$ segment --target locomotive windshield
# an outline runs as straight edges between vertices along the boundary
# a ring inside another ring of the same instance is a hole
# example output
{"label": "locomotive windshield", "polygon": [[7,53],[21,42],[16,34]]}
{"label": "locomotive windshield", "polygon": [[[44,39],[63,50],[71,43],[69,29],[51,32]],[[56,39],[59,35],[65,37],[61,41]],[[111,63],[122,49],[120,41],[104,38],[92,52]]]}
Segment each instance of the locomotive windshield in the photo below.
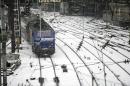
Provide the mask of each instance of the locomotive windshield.
{"label": "locomotive windshield", "polygon": [[38,31],[37,35],[38,37],[47,38],[53,37],[54,33],[50,30],[45,30],[47,31]]}

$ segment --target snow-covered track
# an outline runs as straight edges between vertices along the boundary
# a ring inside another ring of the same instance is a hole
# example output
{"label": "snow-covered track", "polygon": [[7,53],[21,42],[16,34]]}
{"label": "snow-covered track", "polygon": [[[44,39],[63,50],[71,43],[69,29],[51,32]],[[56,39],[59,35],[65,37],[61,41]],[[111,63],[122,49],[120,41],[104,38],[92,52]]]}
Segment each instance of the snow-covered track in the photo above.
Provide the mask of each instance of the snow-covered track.
{"label": "snow-covered track", "polygon": [[[71,28],[71,30],[76,30],[76,31],[79,30],[79,31],[84,31],[86,33],[86,32],[95,37],[98,39],[98,38],[101,38],[103,40],[107,41],[107,39],[104,38],[104,37],[101,37],[94,34],[94,33],[91,32],[91,30],[102,31],[100,28],[98,29],[94,27],[92,25],[90,27],[89,24],[87,24],[87,27],[89,27],[89,28],[85,28],[82,26],[79,27],[76,23],[75,24],[72,24],[70,25],[70,24],[66,24],[66,23],[57,23],[67,28],[73,27],[73,28]],[[117,47],[119,47],[128,51],[130,51],[128,49],[122,47],[120,43],[116,43],[117,42],[111,41],[112,44],[116,44],[117,45]],[[116,36],[116,38],[118,38],[124,41],[124,42],[127,42],[123,38],[120,38],[120,37]],[[111,30],[111,33],[109,32],[109,35],[113,35],[113,34]],[[122,45],[127,47],[130,48],[130,46]],[[118,33],[120,36],[121,34]],[[84,28],[85,30],[82,29]],[[117,34],[117,32],[115,32]],[[74,28],[76,28],[74,29]],[[89,30],[89,29],[91,29]],[[104,30],[106,32],[105,30]],[[128,35],[127,36],[128,37]],[[84,24],[85,25],[85,24]],[[94,28],[94,29],[93,28]],[[112,29],[111,29],[112,30]]]}
{"label": "snow-covered track", "polygon": [[57,76],[55,66],[53,61],[50,55],[49,57],[51,61],[54,72],[55,78],[54,76],[54,81],[56,84],[56,86],[59,86],[59,78]]}
{"label": "snow-covered track", "polygon": [[97,81],[96,78],[93,73],[84,61],[77,53],[75,50],[70,47],[70,46],[60,39],[56,37],[56,39],[57,39],[69,47],[77,56],[83,63],[84,65],[87,69],[91,75],[91,76],[94,80],[96,84],[96,86],[99,86]]}
{"label": "snow-covered track", "polygon": [[[84,42],[90,45],[100,52],[112,61],[117,65],[123,70],[130,76],[130,73],[127,71],[115,61],[109,56],[100,50],[99,49],[88,42],[84,40]],[[130,58],[126,56],[125,56],[128,60]],[[81,39],[81,38],[75,36],[76,38]],[[68,26],[68,28],[69,28],[69,27]],[[94,34],[93,33],[93,35],[94,35]],[[118,46],[118,45],[117,44],[117,46]],[[109,47],[109,46],[108,45],[108,47]],[[111,48],[111,47],[110,46],[110,48]],[[116,52],[117,52],[117,51],[116,50]],[[118,51],[118,53],[119,53],[119,52]],[[121,53],[121,55],[122,55],[122,54]]]}
{"label": "snow-covered track", "polygon": [[[130,59],[129,57],[123,54],[124,54],[117,50],[118,50],[111,46],[115,46],[125,50],[129,52],[130,50],[123,48],[121,45],[119,45],[114,42],[113,42],[114,44],[113,45],[112,44],[109,44],[107,47],[111,48],[112,49],[115,50],[118,53],[125,57],[126,59]],[[67,33],[74,34],[76,38],[81,39],[78,36],[76,36],[76,34],[81,34],[82,33],[74,30],[72,31],[72,30],[65,30],[63,32],[67,32]],[[84,35],[85,36],[85,38],[91,39],[96,41],[102,43],[102,44],[105,44],[106,43],[98,39],[99,38],[91,37],[86,34]],[[86,42],[91,45],[90,43],[84,40]],[[61,29],[61,28],[57,27],[58,29]],[[62,29],[60,33],[62,34]],[[126,47],[130,48],[129,46]],[[107,41],[106,39],[105,41]],[[114,44],[116,44],[114,45]],[[92,45],[92,46],[94,46]],[[93,39],[92,39],[93,38]],[[102,39],[103,39],[103,38]]]}
{"label": "snow-covered track", "polygon": [[56,44],[60,50],[64,53],[67,59],[68,59],[72,66],[75,72],[80,85],[81,86],[82,86],[82,84],[80,78],[76,69],[73,63],[70,59],[69,57],[61,47]]}

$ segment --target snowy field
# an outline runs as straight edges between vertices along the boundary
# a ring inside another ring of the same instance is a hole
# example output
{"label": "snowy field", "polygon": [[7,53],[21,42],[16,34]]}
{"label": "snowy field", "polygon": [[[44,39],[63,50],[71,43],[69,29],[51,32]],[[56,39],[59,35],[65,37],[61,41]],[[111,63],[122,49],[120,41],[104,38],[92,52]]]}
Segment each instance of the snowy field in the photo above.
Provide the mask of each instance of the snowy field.
{"label": "snowy field", "polygon": [[[108,27],[106,27],[106,23],[104,21],[90,17],[74,16],[67,16],[56,13],[55,14],[50,12],[42,12],[42,18],[48,22],[54,29],[56,32],[56,50],[55,54],[50,57],[53,59],[45,58],[40,58],[39,60],[35,54],[31,52],[31,45],[27,43],[24,39],[21,45],[24,48],[19,52],[21,59],[21,66],[15,71],[13,75],[8,76],[8,86],[40,86],[39,80],[38,80],[40,76],[45,79],[44,80],[43,86],[130,86],[130,63],[129,65],[130,57],[130,46],[128,43],[129,39],[129,35],[128,30],[123,29],[123,28],[107,24]],[[63,72],[63,68],[61,67],[66,64],[68,72]],[[54,78],[56,75],[59,79],[59,83],[54,82]],[[31,13],[38,13],[40,12],[36,10]],[[53,67],[52,60],[54,64],[54,69]],[[8,52],[10,51],[8,48]],[[55,72],[54,74],[54,70],[55,68]]]}

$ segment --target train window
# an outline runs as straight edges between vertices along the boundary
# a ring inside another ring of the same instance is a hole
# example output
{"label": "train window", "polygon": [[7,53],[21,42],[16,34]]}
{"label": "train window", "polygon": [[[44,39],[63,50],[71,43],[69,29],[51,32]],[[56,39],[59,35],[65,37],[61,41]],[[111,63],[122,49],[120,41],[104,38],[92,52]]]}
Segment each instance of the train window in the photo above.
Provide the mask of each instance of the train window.
{"label": "train window", "polygon": [[50,30],[45,30],[47,31],[39,31],[37,35],[38,37],[42,36],[40,37],[51,37],[52,34]]}
{"label": "train window", "polygon": [[33,40],[36,42],[40,42],[41,38],[38,37]]}

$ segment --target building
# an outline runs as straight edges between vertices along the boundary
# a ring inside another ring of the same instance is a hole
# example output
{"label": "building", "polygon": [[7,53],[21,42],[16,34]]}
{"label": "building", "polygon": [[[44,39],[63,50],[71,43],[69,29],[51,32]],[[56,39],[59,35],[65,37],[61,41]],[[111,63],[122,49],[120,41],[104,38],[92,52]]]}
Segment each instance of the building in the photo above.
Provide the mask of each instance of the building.
{"label": "building", "polygon": [[103,18],[104,20],[116,25],[125,26],[129,26],[130,24],[130,5],[129,7],[130,2],[127,1],[129,0],[121,0],[123,1],[120,0],[118,1],[113,1],[108,4],[108,9],[105,9],[103,14]]}
{"label": "building", "polygon": [[57,11],[55,12],[60,11],[60,6],[61,0],[41,0],[42,8],[42,10],[49,11]]}

